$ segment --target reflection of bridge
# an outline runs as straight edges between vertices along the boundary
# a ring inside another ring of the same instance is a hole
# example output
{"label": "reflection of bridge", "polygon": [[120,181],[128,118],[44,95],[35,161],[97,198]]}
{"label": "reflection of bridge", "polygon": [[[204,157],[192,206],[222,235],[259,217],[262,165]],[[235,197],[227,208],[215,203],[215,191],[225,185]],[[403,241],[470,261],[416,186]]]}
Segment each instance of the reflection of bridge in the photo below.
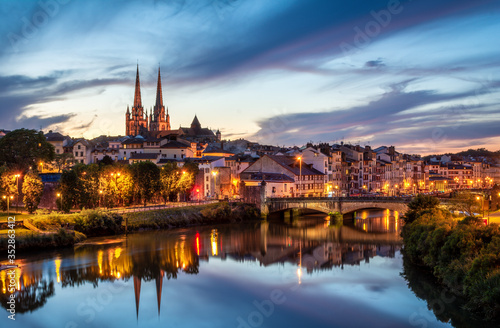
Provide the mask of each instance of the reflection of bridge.
{"label": "reflection of bridge", "polygon": [[310,209],[325,213],[336,212],[344,214],[364,209],[372,208],[387,209],[404,213],[408,210],[407,204],[411,201],[411,198],[391,197],[313,197],[309,198],[267,198],[264,204],[261,204],[261,212],[266,215],[270,213],[289,210],[300,209]]}

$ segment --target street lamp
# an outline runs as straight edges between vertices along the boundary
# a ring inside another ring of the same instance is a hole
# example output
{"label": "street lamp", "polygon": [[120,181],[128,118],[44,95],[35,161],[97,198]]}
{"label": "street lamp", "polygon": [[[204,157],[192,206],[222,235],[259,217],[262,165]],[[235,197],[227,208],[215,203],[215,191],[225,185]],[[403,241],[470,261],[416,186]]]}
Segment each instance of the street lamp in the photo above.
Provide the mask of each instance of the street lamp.
{"label": "street lamp", "polygon": [[215,198],[216,192],[216,186],[217,178],[216,180],[218,172],[216,171],[212,171],[212,175],[214,176],[214,191],[213,189],[214,196]]}
{"label": "street lamp", "polygon": [[[484,196],[480,195],[482,196],[476,196],[476,200],[478,200],[478,202],[481,198],[481,203],[480,201],[482,212],[482,216],[484,220]],[[488,216],[488,221],[487,221],[489,225],[489,218]]]}
{"label": "street lamp", "polygon": [[60,203],[61,211],[63,211],[64,213],[63,206],[63,202],[62,193],[57,193],[57,198],[60,198]]}
{"label": "street lamp", "polygon": [[[117,180],[119,176],[120,178],[121,174],[120,172],[116,173],[113,172],[110,174],[112,178],[113,176],[115,180],[115,190],[118,191],[118,185]],[[118,201],[118,206],[119,204],[119,199]],[[116,195],[116,192],[115,193]]]}
{"label": "street lamp", "polygon": [[302,191],[302,187],[301,168],[302,158],[300,155],[297,159],[299,162],[299,192],[301,195]]}
{"label": "street lamp", "polygon": [[19,186],[18,182],[19,180],[20,174],[16,174],[15,176],[16,180],[16,186],[17,190],[16,197],[16,212],[18,212],[19,196]]}
{"label": "street lamp", "polygon": [[41,172],[39,173],[43,173],[43,162],[40,162],[39,164],[41,167]]}
{"label": "street lamp", "polygon": [[14,199],[13,198],[13,196],[5,196],[4,194],[3,199],[6,199],[7,201],[7,208],[8,216],[10,216],[10,209],[9,204],[10,206],[10,200]]}

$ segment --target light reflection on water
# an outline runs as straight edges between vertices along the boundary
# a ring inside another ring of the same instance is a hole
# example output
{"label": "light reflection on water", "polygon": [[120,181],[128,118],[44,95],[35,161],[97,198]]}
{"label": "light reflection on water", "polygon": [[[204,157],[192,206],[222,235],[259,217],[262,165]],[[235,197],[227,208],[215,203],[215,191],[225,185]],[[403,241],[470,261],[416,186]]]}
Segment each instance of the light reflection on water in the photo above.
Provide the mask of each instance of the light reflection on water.
{"label": "light reflection on water", "polygon": [[[354,220],[345,220],[343,224],[333,224],[321,216],[301,218],[288,223],[272,222],[259,222],[248,224],[211,226],[93,239],[73,249],[25,257],[18,271],[17,312],[16,323],[24,327],[34,326],[47,327],[116,327],[154,327],[167,325],[177,327],[361,327],[412,326],[410,318],[421,315],[431,327],[450,326],[437,320],[422,301],[415,297],[400,274],[402,270],[398,214],[390,211],[361,211],[355,215]],[[3,289],[2,302],[4,307],[8,293]],[[7,285],[2,270],[2,289]],[[3,327],[7,319],[5,315],[0,321]]]}

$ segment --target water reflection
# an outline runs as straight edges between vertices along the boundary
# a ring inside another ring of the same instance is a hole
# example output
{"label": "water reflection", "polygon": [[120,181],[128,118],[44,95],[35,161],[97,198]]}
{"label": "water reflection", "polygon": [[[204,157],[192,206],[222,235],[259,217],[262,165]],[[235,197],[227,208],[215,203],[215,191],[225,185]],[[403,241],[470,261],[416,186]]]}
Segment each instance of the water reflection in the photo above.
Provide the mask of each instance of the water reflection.
{"label": "water reflection", "polygon": [[[164,283],[169,280],[195,276],[199,282],[195,293],[200,302],[210,304],[215,296],[213,290],[223,290],[228,282],[226,274],[222,284],[210,286],[207,274],[217,275],[219,270],[228,270],[235,274],[234,279],[244,285],[230,288],[230,303],[238,302],[233,298],[244,297],[246,285],[259,280],[259,276],[250,278],[241,264],[256,265],[263,280],[273,279],[277,268],[292,268],[293,284],[302,286],[331,270],[340,273],[347,271],[342,279],[351,279],[354,269],[371,265],[380,265],[382,259],[387,259],[389,263],[400,263],[383,270],[401,270],[400,260],[395,259],[401,246],[399,231],[401,224],[397,213],[388,211],[361,211],[341,224],[331,222],[323,216],[294,219],[290,222],[259,222],[243,225],[224,225],[135,234],[110,238],[96,238],[72,249],[28,257],[18,263],[22,264],[16,271],[16,296],[19,313],[34,311],[46,306],[69,288],[82,299],[87,298],[81,294],[87,285],[92,289],[104,289],[110,286],[131,286],[123,289],[124,295],[115,301],[121,309],[131,305],[136,312],[132,315],[138,320],[147,320],[148,309],[152,306],[160,319],[162,308],[162,296],[165,304]],[[377,282],[377,273],[365,272],[366,276],[359,277],[360,281],[367,281],[368,290],[376,294],[385,283]],[[314,295],[319,303],[314,306],[326,306],[334,293],[327,294],[331,285],[326,284]],[[8,281],[5,271],[0,271],[2,306],[6,307]],[[143,285],[150,282],[153,287],[151,295]],[[202,298],[203,290],[210,290],[209,299]],[[186,294],[178,295],[176,301],[192,297]],[[405,271],[407,280],[412,281],[412,276]],[[166,299],[170,307],[174,307],[171,299]],[[123,327],[128,325],[127,319],[123,319]],[[288,316],[292,317],[297,311],[293,310]],[[388,321],[379,324],[394,324]],[[410,293],[403,284],[404,290]],[[300,294],[303,298],[309,295]]]}
{"label": "water reflection", "polygon": [[[324,218],[301,219],[289,224],[279,223],[260,222],[247,226],[222,225],[216,229],[202,228],[198,230],[183,230],[129,235],[115,238],[97,238],[76,247],[71,251],[64,253],[49,261],[36,262],[26,259],[26,264],[16,270],[17,298],[22,305],[21,309],[32,311],[44,305],[50,297],[54,295],[54,283],[60,284],[63,288],[79,286],[89,283],[96,289],[101,282],[127,281],[133,279],[137,316],[139,315],[141,286],[141,282],[155,281],[157,297],[158,314],[160,309],[163,278],[176,279],[180,272],[187,274],[199,274],[199,261],[207,261],[211,258],[231,259],[240,262],[251,261],[267,267],[276,263],[291,263],[297,266],[297,275],[300,284],[303,269],[308,273],[318,270],[329,270],[346,265],[359,265],[362,261],[367,262],[376,255],[393,257],[400,244],[399,234],[392,232],[395,225],[391,224],[386,234],[379,234],[384,226],[377,222],[369,223],[367,228],[360,229],[360,223],[356,219],[354,225],[334,226],[325,223]],[[3,298],[8,297],[6,271],[1,271],[1,279]]]}

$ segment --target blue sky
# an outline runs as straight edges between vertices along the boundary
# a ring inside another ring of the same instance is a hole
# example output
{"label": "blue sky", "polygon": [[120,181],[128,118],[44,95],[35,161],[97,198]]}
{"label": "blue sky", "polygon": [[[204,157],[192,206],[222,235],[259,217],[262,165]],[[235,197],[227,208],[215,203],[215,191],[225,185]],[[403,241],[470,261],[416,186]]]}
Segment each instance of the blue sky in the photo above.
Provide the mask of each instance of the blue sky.
{"label": "blue sky", "polygon": [[500,31],[500,1],[430,0],[399,1],[241,0],[153,0],[119,1],[42,0],[38,1],[2,0],[0,8],[0,129],[33,128],[51,129],[75,136],[93,137],[104,134],[124,135],[126,106],[132,104],[136,64],[140,66],[143,105],[148,108],[154,106],[157,68],[161,66],[164,103],[169,107],[172,128],[189,125],[196,113],[203,126],[221,130],[224,137],[233,139],[243,137],[273,145],[301,145],[307,142],[329,142],[342,141],[374,145],[395,145],[401,150],[414,153],[432,153],[482,147],[498,151],[500,142],[500,43],[497,39]]}

